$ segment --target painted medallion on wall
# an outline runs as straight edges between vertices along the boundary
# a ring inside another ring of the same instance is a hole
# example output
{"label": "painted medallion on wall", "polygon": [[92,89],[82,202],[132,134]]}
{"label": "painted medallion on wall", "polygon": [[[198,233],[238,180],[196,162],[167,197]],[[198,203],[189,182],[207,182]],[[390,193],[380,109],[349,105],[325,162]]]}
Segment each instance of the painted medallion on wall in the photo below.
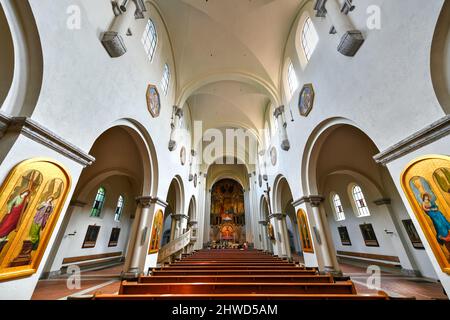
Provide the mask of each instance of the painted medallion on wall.
{"label": "painted medallion on wall", "polygon": [[160,98],[159,93],[156,86],[152,85],[148,85],[146,93],[146,98],[148,109],[152,116],[154,118],[158,117],[160,113],[161,104],[160,103]]}
{"label": "painted medallion on wall", "polygon": [[184,166],[186,162],[186,150],[184,146],[183,146],[180,151],[180,159],[181,165],[183,165]]}
{"label": "painted medallion on wall", "polygon": [[275,147],[272,147],[270,150],[270,156],[272,165],[275,166],[277,162],[277,151]]}
{"label": "painted medallion on wall", "polygon": [[450,156],[430,155],[414,160],[404,171],[401,179],[402,187],[414,211],[421,228],[425,235],[440,265],[443,272],[450,274]]}
{"label": "painted medallion on wall", "polygon": [[315,95],[314,89],[312,84],[305,84],[302,89],[300,93],[298,106],[299,108],[300,115],[305,117],[309,114],[313,107]]}
{"label": "painted medallion on wall", "polygon": [[31,159],[18,164],[9,174],[0,189],[0,281],[32,275],[37,271],[39,265],[63,206],[71,183],[69,176],[63,167],[53,161],[45,159]]}
{"label": "painted medallion on wall", "polygon": [[299,230],[300,238],[302,246],[303,252],[312,253],[314,253],[310,229],[309,228],[308,220],[306,214],[305,210],[300,209],[297,213],[298,226]]}
{"label": "painted medallion on wall", "polygon": [[158,252],[160,247],[161,237],[163,229],[164,215],[162,211],[163,210],[158,210],[155,215],[153,221],[151,235],[149,250],[148,254],[152,254]]}

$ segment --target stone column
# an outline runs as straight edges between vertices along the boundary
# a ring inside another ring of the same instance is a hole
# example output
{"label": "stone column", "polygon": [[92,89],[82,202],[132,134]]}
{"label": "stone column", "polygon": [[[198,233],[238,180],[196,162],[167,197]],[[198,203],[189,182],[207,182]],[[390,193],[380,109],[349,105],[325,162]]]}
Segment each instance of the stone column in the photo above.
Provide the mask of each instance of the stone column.
{"label": "stone column", "polygon": [[420,276],[420,273],[416,264],[413,256],[408,246],[408,239],[405,239],[404,235],[399,231],[401,227],[398,220],[393,211],[391,205],[391,199],[387,198],[381,198],[372,202],[382,210],[386,211],[390,218],[395,229],[391,230],[386,229],[384,230],[386,234],[390,235],[391,241],[394,248],[399,258],[402,269],[402,273],[409,276]]}
{"label": "stone column", "polygon": [[[332,254],[330,250],[328,241],[326,231],[320,210],[320,206],[324,199],[323,197],[319,196],[310,196],[309,199],[315,223],[316,233],[314,232],[314,228],[310,231],[313,233],[312,237],[316,236],[316,246],[317,253],[321,255],[322,265],[321,267],[319,262],[319,268],[321,268],[326,272],[333,272],[336,270],[333,259]],[[321,239],[317,239],[317,235],[319,238]],[[333,253],[334,257],[336,255]]]}
{"label": "stone column", "polygon": [[183,225],[187,225],[183,222],[186,221],[186,223],[189,219],[189,215],[179,214],[171,214],[172,222],[171,236],[171,240],[177,239],[177,238],[181,236],[183,232],[182,227],[183,229]]}
{"label": "stone column", "polygon": [[143,271],[142,256],[146,254],[145,239],[149,233],[148,226],[148,221],[154,216],[150,210],[153,202],[151,196],[143,196],[136,198],[137,207],[134,221],[132,226],[131,233],[124,271],[121,278],[128,279],[133,279],[138,277]]}
{"label": "stone column", "polygon": [[287,123],[285,117],[284,110],[284,106],[281,106],[275,109],[273,114],[276,119],[278,126],[278,133],[280,138],[281,148],[287,152],[290,148],[290,144],[287,133]]}
{"label": "stone column", "polygon": [[290,258],[291,254],[288,239],[286,221],[286,214],[280,213],[274,213],[269,217],[274,228],[275,237],[276,241],[276,246],[277,250],[276,254],[280,257],[286,258]]}
{"label": "stone column", "polygon": [[177,143],[177,135],[181,118],[183,117],[183,110],[177,106],[173,106],[173,115],[171,125],[171,130],[169,143],[168,147],[170,151],[174,151],[176,149]]}
{"label": "stone column", "polygon": [[325,17],[327,14],[336,32],[341,38],[337,51],[346,56],[354,56],[363,44],[364,38],[361,32],[354,27],[347,14],[350,10],[345,3],[345,10],[342,10],[338,0],[317,0],[315,9],[318,17]]}
{"label": "stone column", "polygon": [[260,230],[261,238],[262,250],[268,253],[269,249],[267,241],[268,237],[266,227],[267,229],[267,221],[263,220],[261,221],[259,221]]}

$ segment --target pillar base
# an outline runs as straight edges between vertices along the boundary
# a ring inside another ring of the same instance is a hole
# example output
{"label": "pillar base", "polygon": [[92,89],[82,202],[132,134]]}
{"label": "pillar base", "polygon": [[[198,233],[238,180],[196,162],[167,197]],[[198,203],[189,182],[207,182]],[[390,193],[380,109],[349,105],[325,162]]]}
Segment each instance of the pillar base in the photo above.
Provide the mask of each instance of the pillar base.
{"label": "pillar base", "polygon": [[121,275],[121,280],[134,281],[138,280],[139,276],[143,275],[143,272],[136,268],[134,269],[135,268],[131,269],[127,272],[122,272]]}

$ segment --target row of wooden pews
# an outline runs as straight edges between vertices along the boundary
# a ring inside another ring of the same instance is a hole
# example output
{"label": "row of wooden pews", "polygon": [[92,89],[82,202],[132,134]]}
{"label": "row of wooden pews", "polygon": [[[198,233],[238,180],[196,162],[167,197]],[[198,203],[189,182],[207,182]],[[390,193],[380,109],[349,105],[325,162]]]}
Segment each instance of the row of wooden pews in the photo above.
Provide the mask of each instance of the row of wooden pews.
{"label": "row of wooden pews", "polygon": [[136,282],[122,281],[118,295],[97,294],[93,296],[93,300],[185,300],[202,299],[262,300],[293,299],[304,300],[319,299],[330,300],[341,299],[364,300],[388,300],[388,296],[383,292],[373,295],[362,295],[357,293],[353,282],[347,280],[341,281],[331,275],[321,275],[314,269],[304,267],[256,250],[245,250],[225,249],[221,250],[201,250],[167,266],[153,269],[150,275],[140,277]]}

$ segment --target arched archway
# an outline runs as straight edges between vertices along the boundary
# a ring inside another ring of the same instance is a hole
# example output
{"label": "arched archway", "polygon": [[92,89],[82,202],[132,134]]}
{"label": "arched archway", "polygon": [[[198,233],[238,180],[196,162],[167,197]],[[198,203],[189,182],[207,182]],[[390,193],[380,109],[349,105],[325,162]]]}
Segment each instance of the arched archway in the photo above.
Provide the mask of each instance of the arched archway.
{"label": "arched archway", "polygon": [[[188,216],[184,214],[184,202],[185,204],[184,195],[184,186],[182,180],[180,176],[175,176],[170,183],[166,198],[168,205],[165,209],[164,218],[162,246],[177,238],[185,232],[187,228]],[[168,234],[171,237],[167,237]]]}
{"label": "arched archway", "polygon": [[[145,139],[146,132],[141,130],[132,122],[125,120],[120,120],[100,135],[94,143],[89,153],[97,159],[93,165],[84,169],[79,178],[68,209],[58,234],[45,268],[45,274],[52,276],[64,273],[69,264],[77,263],[83,269],[95,269],[116,265],[115,270],[119,275],[122,270],[126,271],[130,266],[139,231],[138,225],[141,218],[135,199],[142,196],[149,196],[151,191],[157,189],[152,180],[158,175],[154,170],[157,166],[155,155],[151,151],[153,147],[151,139]],[[132,259],[137,263],[142,263],[140,258]],[[98,196],[101,189],[102,195]],[[118,150],[117,145],[122,146]]]}
{"label": "arched archway", "polygon": [[318,212],[312,215],[323,243],[315,250],[320,264],[331,263],[335,270],[341,270],[345,273],[349,265],[356,265],[362,268],[370,264],[378,265],[383,269],[398,273],[421,274],[431,277],[435,277],[431,264],[424,251],[415,248],[409,239],[406,227],[409,217],[394,183],[387,169],[376,163],[373,158],[380,151],[371,139],[359,128],[347,120],[334,118],[323,122],[314,132],[305,151],[309,158],[305,158],[302,165],[304,181],[303,187],[307,196],[313,196],[324,199],[317,207],[307,209]]}
{"label": "arched archway", "polygon": [[[275,245],[278,255],[291,257],[294,252],[294,256],[301,255],[300,236],[298,232],[297,221],[295,209],[292,204],[293,202],[293,198],[291,189],[287,180],[284,176],[280,175],[275,178],[273,189],[273,214],[275,218],[270,219],[274,225],[276,236]],[[303,260],[301,256],[299,260]]]}
{"label": "arched archway", "polygon": [[31,116],[37,103],[41,91],[43,76],[43,58],[41,42],[32,10],[28,1],[10,1],[8,2],[3,2],[0,8],[0,29],[2,30],[1,43],[5,45],[5,57],[0,64],[0,69],[5,70],[0,76],[1,90],[7,89],[0,93],[0,102],[1,110],[7,114],[14,116]]}

